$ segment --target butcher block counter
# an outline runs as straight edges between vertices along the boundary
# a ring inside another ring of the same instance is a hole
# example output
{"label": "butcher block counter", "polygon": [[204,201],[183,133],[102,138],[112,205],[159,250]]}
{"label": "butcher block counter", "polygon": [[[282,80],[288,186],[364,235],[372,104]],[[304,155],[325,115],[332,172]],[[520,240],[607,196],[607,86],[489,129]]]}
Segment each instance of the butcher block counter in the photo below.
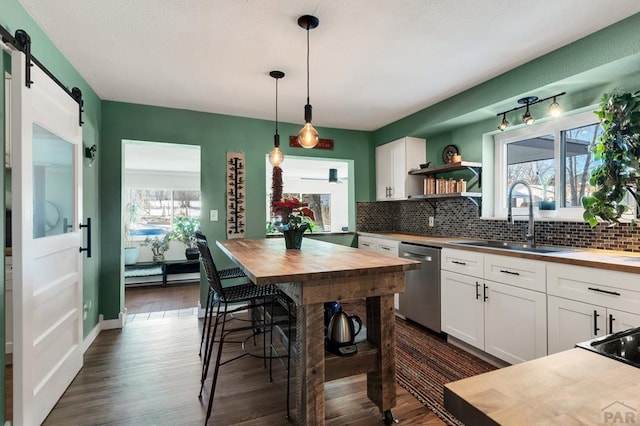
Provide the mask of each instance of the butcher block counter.
{"label": "butcher block counter", "polygon": [[[302,425],[323,425],[325,418],[324,393],[324,382],[356,374],[367,373],[367,397],[379,407],[388,423],[392,420],[391,409],[396,405],[395,370],[395,329],[394,294],[405,290],[405,271],[420,268],[420,262],[368,252],[353,248],[305,238],[300,250],[286,249],[283,239],[241,240],[217,241],[217,245],[243,270],[249,279],[258,285],[277,284],[296,304],[296,341],[298,356],[296,371],[297,422]],[[325,354],[324,339],[324,302],[366,297],[367,341],[358,344],[358,354],[348,357]]]}
{"label": "butcher block counter", "polygon": [[444,392],[445,408],[466,425],[557,425],[636,424],[640,419],[640,369],[580,348],[576,348],[447,384]]}
{"label": "butcher block counter", "polygon": [[477,241],[477,239],[454,237],[439,237],[397,233],[376,233],[358,232],[358,235],[375,237],[426,245],[497,254],[507,256],[551,262],[599,268],[640,274],[640,253],[620,251],[572,248],[567,251],[548,253],[536,253],[513,250],[505,250],[498,248],[480,247],[455,244],[459,242]]}

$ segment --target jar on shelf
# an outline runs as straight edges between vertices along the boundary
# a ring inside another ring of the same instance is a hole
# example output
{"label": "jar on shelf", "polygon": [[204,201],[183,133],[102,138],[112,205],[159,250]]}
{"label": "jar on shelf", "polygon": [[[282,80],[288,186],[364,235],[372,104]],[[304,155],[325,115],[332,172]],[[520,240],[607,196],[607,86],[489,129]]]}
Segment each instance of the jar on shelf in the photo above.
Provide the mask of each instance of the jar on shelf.
{"label": "jar on shelf", "polygon": [[453,178],[450,178],[447,183],[447,193],[455,193],[457,188],[456,187],[457,183],[456,182]]}
{"label": "jar on shelf", "polygon": [[426,178],[426,194],[436,194],[436,179],[433,177],[430,177]]}
{"label": "jar on shelf", "polygon": [[462,193],[466,192],[467,188],[467,182],[463,179],[459,179],[457,182],[456,188],[458,193]]}
{"label": "jar on shelf", "polygon": [[436,179],[436,194],[446,194],[447,190],[447,184],[445,179],[443,178],[440,178]]}

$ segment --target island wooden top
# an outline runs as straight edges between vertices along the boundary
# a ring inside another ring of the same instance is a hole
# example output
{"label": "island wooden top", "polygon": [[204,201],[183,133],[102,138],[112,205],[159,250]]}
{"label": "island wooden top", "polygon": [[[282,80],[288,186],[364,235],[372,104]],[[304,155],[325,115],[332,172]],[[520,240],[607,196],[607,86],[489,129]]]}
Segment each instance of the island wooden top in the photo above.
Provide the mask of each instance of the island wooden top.
{"label": "island wooden top", "polygon": [[231,240],[217,241],[218,247],[234,261],[245,273],[250,280],[257,284],[275,284],[287,282],[300,282],[314,280],[344,278],[374,274],[397,272],[420,268],[421,264],[415,261],[387,255],[379,254],[341,245],[316,240],[308,238],[304,238],[301,249],[286,249],[284,240],[277,238],[254,240]]}
{"label": "island wooden top", "polygon": [[636,418],[640,413],[640,369],[581,348],[576,348],[458,381],[445,385],[445,407],[463,423],[478,425],[532,425],[601,424],[613,422],[613,416],[620,412],[625,419],[625,412],[635,413]]}

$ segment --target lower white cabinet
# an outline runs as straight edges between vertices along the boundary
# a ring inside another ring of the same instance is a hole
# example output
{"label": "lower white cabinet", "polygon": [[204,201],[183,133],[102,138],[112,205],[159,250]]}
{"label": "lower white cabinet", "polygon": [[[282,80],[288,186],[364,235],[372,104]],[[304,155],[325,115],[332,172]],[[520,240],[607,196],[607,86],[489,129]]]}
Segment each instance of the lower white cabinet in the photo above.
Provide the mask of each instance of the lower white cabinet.
{"label": "lower white cabinet", "polygon": [[546,302],[544,293],[516,287],[448,271],[442,271],[442,331],[507,362],[514,364],[537,358],[546,355]]}
{"label": "lower white cabinet", "polygon": [[578,343],[619,331],[640,326],[640,289],[638,285],[640,281],[638,274],[627,273],[573,265],[549,264],[547,268],[548,342],[550,354],[573,348]]}
{"label": "lower white cabinet", "polygon": [[571,349],[578,343],[619,331],[640,326],[640,315],[564,298],[548,295],[548,334],[549,354]]}
{"label": "lower white cabinet", "polygon": [[[400,242],[396,240],[362,236],[358,236],[358,248],[368,251],[389,255],[398,257],[400,251],[398,250]],[[396,312],[399,308],[399,295],[396,293],[394,297],[394,305]]]}

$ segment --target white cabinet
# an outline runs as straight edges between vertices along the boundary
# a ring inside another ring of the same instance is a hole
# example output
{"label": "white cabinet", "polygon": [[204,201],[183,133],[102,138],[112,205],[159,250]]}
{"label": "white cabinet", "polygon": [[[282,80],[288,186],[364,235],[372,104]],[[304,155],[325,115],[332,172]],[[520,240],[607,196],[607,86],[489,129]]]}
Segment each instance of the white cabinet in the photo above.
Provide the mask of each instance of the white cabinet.
{"label": "white cabinet", "polygon": [[443,249],[441,281],[442,307],[442,330],[452,336],[512,364],[530,360],[547,354],[547,335],[546,300],[544,291],[545,265],[541,262],[502,256],[486,255],[477,252],[451,249]]}
{"label": "white cabinet", "polygon": [[410,137],[405,137],[376,147],[376,201],[407,199],[411,195],[423,194],[422,177],[408,174],[411,169],[418,169],[420,164],[424,162],[426,157],[426,140]]}
{"label": "white cabinet", "polygon": [[640,326],[640,277],[635,274],[571,265],[549,264],[547,268],[548,340],[550,354],[573,348],[575,344],[612,333]]}
{"label": "white cabinet", "polygon": [[12,256],[6,256],[5,259],[5,334],[5,340],[6,344],[5,353],[12,353],[12,322],[13,318],[12,299]]}
{"label": "white cabinet", "polygon": [[[358,236],[358,248],[368,251],[384,254],[397,257],[399,254],[398,250],[400,242],[396,240],[372,237]],[[394,297],[394,306],[396,311],[399,309],[399,295],[396,293]]]}

